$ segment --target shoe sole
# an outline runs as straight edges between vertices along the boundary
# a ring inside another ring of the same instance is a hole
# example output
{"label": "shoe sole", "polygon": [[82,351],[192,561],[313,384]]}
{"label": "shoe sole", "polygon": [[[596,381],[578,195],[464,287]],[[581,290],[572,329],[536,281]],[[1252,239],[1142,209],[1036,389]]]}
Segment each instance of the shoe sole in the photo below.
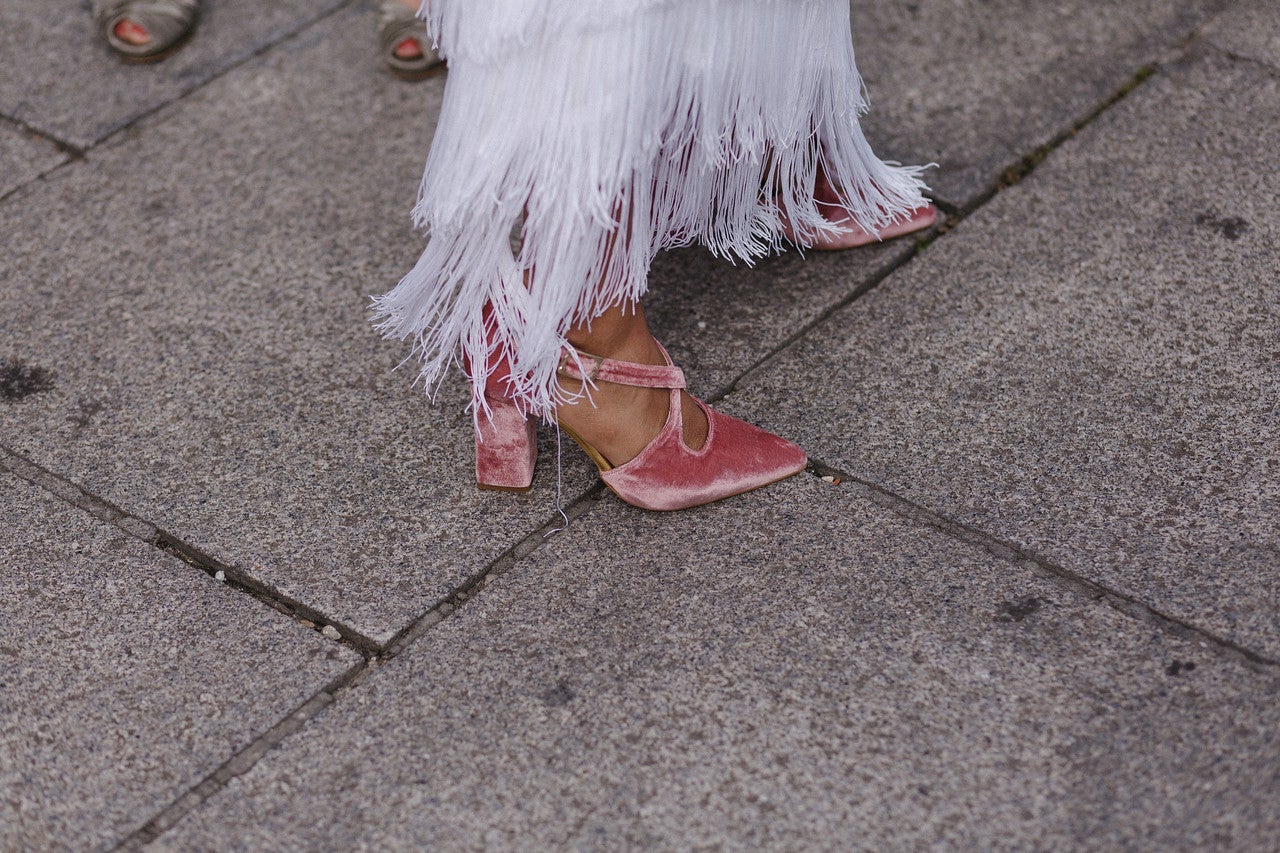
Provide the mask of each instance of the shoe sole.
{"label": "shoe sole", "polygon": [[477,483],[477,489],[480,491],[489,491],[515,493],[525,494],[531,492],[533,488],[532,485],[526,487],[506,486]]}

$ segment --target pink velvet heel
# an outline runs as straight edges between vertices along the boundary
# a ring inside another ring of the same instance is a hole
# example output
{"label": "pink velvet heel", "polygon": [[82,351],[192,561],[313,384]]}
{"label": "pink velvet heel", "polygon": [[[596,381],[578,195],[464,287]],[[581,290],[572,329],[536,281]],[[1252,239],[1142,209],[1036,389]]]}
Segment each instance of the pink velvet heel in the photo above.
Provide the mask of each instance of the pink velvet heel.
{"label": "pink velvet heel", "polygon": [[703,446],[695,451],[684,442],[681,391],[686,386],[683,372],[673,365],[665,349],[661,349],[667,365],[649,365],[618,361],[586,354],[567,346],[558,371],[561,376],[591,384],[602,381],[641,387],[670,389],[668,418],[659,433],[636,457],[617,467],[575,432],[561,425],[597,465],[602,480],[621,500],[640,508],[662,511],[690,508],[755,489],[800,472],[808,462],[805,452],[797,445],[744,422],[715,411],[702,401],[696,400],[708,419],[708,434]]}
{"label": "pink velvet heel", "polygon": [[480,417],[476,429],[475,452],[477,485],[479,489],[524,492],[531,490],[537,454],[537,443],[535,423],[524,415],[510,399],[485,395],[493,418]]}
{"label": "pink velvet heel", "polygon": [[[511,369],[507,359],[495,353],[490,353],[484,391],[484,400],[489,409],[490,418],[481,413],[476,418],[475,435],[475,464],[477,487],[483,490],[527,492],[532,488],[537,452],[536,423],[522,412],[510,397],[509,388]],[[486,327],[490,329],[490,306],[484,307]],[[472,375],[470,360],[464,357],[464,366],[468,375]]]}

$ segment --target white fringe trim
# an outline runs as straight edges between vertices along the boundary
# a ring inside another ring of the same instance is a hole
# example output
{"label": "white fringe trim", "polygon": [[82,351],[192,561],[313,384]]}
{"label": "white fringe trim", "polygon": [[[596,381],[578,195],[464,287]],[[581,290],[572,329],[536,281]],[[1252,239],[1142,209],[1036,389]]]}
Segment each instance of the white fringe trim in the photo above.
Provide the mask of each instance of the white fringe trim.
{"label": "white fringe trim", "polygon": [[[832,228],[813,205],[812,190],[820,161],[861,226],[879,229],[926,203],[920,170],[877,160],[857,124],[868,103],[854,61],[847,0],[632,0],[629,14],[603,26],[583,9],[622,8],[615,0],[524,2],[520,0],[429,0],[430,21],[450,64],[444,102],[413,217],[430,237],[420,260],[393,291],[373,301],[377,328],[390,338],[412,339],[429,394],[463,353],[469,362],[475,416],[488,415],[482,392],[490,364],[505,355],[513,367],[510,391],[525,412],[550,419],[561,393],[554,376],[566,332],[620,302],[638,300],[645,293],[650,262],[659,250],[698,242],[716,254],[748,261],[782,248],[780,214],[785,213],[806,243]],[[496,36],[483,28],[492,18],[487,7],[513,8]],[[509,237],[523,215],[523,244],[513,256]],[[489,48],[505,34],[508,38],[500,56]]]}

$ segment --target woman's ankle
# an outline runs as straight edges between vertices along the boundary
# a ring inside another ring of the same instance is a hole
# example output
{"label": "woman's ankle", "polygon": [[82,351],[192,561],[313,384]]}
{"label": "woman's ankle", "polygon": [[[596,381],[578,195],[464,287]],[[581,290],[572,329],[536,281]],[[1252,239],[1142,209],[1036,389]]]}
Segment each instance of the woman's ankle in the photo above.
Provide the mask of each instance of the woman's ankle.
{"label": "woman's ankle", "polygon": [[646,364],[664,364],[664,358],[662,352],[650,331],[642,311],[636,306],[626,309],[621,313],[612,311],[595,320],[590,326],[581,326],[571,329],[566,336],[569,343],[584,353],[624,361]]}
{"label": "woman's ankle", "polygon": [[[581,382],[562,379],[562,389],[577,401],[559,407],[559,418],[591,443],[615,465],[623,464],[638,454],[661,431],[669,416],[671,395],[667,389],[638,388],[601,383],[594,388],[583,388]],[[666,364],[666,356],[650,331],[639,305],[616,306],[588,326],[575,327],[565,336],[573,346],[585,353],[615,360],[644,364]],[[686,443],[696,450],[706,442],[708,424],[703,412],[686,392],[681,392],[682,426]]]}

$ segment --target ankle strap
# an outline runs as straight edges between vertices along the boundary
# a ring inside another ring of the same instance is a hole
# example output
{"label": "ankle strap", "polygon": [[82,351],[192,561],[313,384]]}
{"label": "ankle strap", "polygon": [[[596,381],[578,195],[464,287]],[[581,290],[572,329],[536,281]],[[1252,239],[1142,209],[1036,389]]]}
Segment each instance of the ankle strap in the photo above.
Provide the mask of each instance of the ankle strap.
{"label": "ankle strap", "polygon": [[567,344],[563,349],[557,373],[562,376],[591,383],[602,381],[637,387],[672,389],[684,389],[686,385],[683,371],[672,364],[666,350],[659,345],[668,365],[650,365],[615,360],[585,353]]}

